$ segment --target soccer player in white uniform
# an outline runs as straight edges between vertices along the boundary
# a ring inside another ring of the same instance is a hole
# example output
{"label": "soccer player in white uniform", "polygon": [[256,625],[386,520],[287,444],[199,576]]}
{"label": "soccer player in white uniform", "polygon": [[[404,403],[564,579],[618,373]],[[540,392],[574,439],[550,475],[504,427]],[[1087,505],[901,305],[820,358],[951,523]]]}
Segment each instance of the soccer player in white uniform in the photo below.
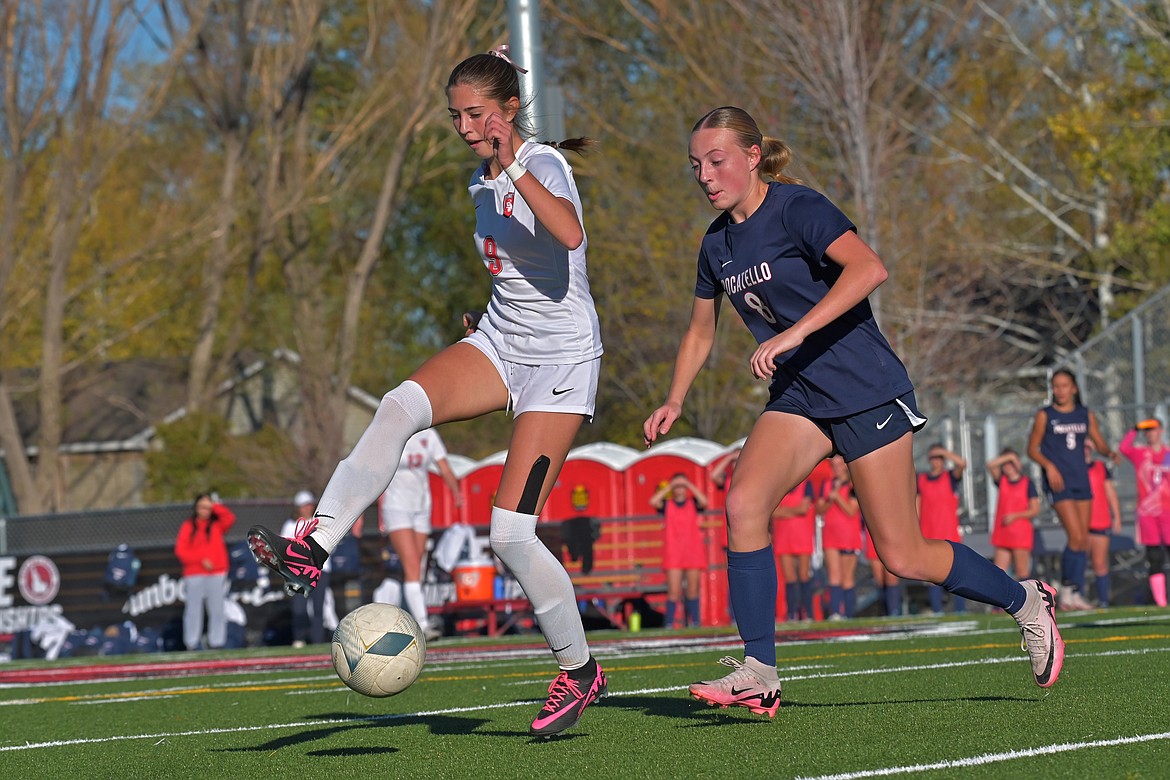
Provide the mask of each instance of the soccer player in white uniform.
{"label": "soccer player in white uniform", "polygon": [[457,507],[463,504],[458,481],[447,460],[447,450],[438,433],[430,428],[412,435],[406,443],[395,475],[379,501],[379,529],[389,540],[403,565],[403,595],[407,608],[422,628],[428,641],[438,638],[442,633],[431,625],[421,587],[423,562],[427,541],[431,532],[432,501],[429,474],[430,467],[436,468],[453,495]]}
{"label": "soccer player in white uniform", "polygon": [[570,166],[556,147],[579,151],[591,142],[581,138],[550,145],[533,142],[521,114],[519,71],[501,50],[467,58],[453,69],[446,90],[454,130],[481,162],[469,185],[477,219],[474,239],[493,282],[487,310],[473,333],[429,359],[405,382],[385,395],[374,418],[349,456],[340,462],[321,497],[315,517],[288,540],[260,526],[250,529],[249,540],[256,559],[282,575],[291,591],[307,592],[314,587],[320,566],[360,515],[388,486],[408,437],[431,426],[510,409],[516,419],[491,518],[490,541],[493,551],[522,585],[560,669],[530,730],[539,737],[556,734],[576,723],[586,706],[606,692],[606,677],[589,651],[570,578],[560,561],[535,536],[536,521],[582,422],[593,415],[602,348],[599,326],[585,270],[586,239],[581,204]]}

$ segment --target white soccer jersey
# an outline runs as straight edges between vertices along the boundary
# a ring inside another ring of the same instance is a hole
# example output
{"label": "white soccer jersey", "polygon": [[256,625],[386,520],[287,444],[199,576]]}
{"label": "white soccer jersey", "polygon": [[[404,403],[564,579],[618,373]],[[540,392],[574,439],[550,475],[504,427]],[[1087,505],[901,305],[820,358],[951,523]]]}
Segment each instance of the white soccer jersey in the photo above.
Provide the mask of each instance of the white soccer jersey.
{"label": "white soccer jersey", "polygon": [[[529,365],[578,363],[598,357],[603,353],[599,324],[586,273],[586,240],[572,252],[559,243],[536,219],[506,173],[486,181],[484,164],[475,173],[469,187],[476,209],[475,241],[493,280],[492,296],[478,329],[490,339],[503,359]],[[547,145],[527,140],[517,151],[517,159],[555,196],[572,201],[579,220],[583,217],[581,203],[570,166],[558,151]]]}
{"label": "white soccer jersey", "polygon": [[407,441],[396,473],[380,500],[383,515],[389,511],[408,512],[430,512],[432,503],[428,472],[431,466],[448,455],[440,436],[432,429],[426,429],[415,434]]}

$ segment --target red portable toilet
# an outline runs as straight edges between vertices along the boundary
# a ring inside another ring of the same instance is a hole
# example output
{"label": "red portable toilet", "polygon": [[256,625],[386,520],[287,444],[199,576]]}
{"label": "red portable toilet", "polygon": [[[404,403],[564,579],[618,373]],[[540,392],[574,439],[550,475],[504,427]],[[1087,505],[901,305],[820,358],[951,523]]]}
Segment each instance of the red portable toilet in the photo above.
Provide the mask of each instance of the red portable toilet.
{"label": "red portable toilet", "polygon": [[[639,455],[638,450],[611,443],[601,442],[581,446],[570,451],[551,492],[541,517],[544,540],[554,549],[558,548],[566,568],[579,584],[586,585],[592,582],[612,584],[608,579],[614,571],[628,571],[629,567],[622,559],[614,560],[612,539],[628,525],[624,483],[624,468]],[[588,556],[584,551],[584,533],[592,533]]]}
{"label": "red portable toilet", "polygon": [[461,487],[464,499],[463,518],[469,524],[486,528],[490,526],[491,513],[508,451],[499,451],[475,463],[461,479]]}
{"label": "red portable toilet", "polygon": [[639,452],[632,448],[606,442],[583,445],[570,451],[542,512],[542,520],[560,521],[577,516],[585,515],[595,518],[611,518],[627,514],[626,498],[623,472],[629,464],[638,458]]}
{"label": "red portable toilet", "polygon": [[[436,468],[432,466],[428,474],[432,500],[432,529],[442,529],[463,520],[466,509],[466,503],[461,507],[456,507],[455,498]],[[477,462],[465,456],[449,453],[446,461],[461,484],[460,495],[463,496],[462,481],[476,466]]]}

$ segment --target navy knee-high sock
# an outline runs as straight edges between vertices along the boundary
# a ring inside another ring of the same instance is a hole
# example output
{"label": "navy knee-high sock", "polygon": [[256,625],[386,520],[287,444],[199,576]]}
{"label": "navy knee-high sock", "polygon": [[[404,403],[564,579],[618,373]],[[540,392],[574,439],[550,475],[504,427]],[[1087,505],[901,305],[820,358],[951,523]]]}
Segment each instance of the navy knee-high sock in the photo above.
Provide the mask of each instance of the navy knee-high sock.
{"label": "navy knee-high sock", "polygon": [[677,602],[671,600],[666,601],[665,616],[665,626],[667,629],[671,629],[675,627],[675,621],[677,605]]}
{"label": "navy knee-high sock", "polygon": [[1061,581],[1062,585],[1073,585],[1076,566],[1076,553],[1066,546],[1062,552],[1061,559]]}
{"label": "navy knee-high sock", "polygon": [[1104,607],[1108,606],[1110,601],[1111,581],[1110,574],[1107,573],[1096,576],[1096,584],[1097,594],[1100,606]]}
{"label": "navy knee-high sock", "polygon": [[745,656],[751,657],[768,666],[776,666],[775,634],[776,602],[778,586],[776,564],[771,545],[756,551],[748,552],[727,551],[728,567],[729,600],[735,616],[739,633],[745,644]]}
{"label": "navy knee-high sock", "polygon": [[846,617],[854,617],[856,610],[856,597],[855,588],[843,588],[842,590],[844,613]]}
{"label": "navy knee-high sock", "polygon": [[686,622],[687,626],[699,626],[701,621],[700,612],[700,598],[687,598],[684,603]]}
{"label": "navy knee-high sock", "polygon": [[786,605],[786,616],[788,620],[794,620],[798,619],[800,611],[800,584],[796,582],[792,582],[785,585]]}
{"label": "navy knee-high sock", "polygon": [[928,587],[928,596],[932,612],[939,613],[943,612],[943,590],[942,586],[931,584]]}
{"label": "navy knee-high sock", "polygon": [[901,582],[893,585],[888,585],[885,590],[885,610],[887,615],[901,615],[903,594]]}
{"label": "navy knee-high sock", "polygon": [[950,542],[954,552],[952,569],[942,584],[946,590],[959,596],[1001,608],[1013,615],[1022,606],[1026,598],[1026,592],[1022,585],[990,561],[964,545]]}
{"label": "navy knee-high sock", "polygon": [[813,608],[814,590],[813,584],[811,580],[804,580],[800,582],[800,596],[802,615],[805,620],[812,620],[814,612]]}
{"label": "navy knee-high sock", "polygon": [[829,615],[841,615],[843,598],[843,588],[838,585],[829,585]]}
{"label": "navy knee-high sock", "polygon": [[1087,593],[1086,584],[1086,575],[1088,564],[1088,550],[1073,552],[1074,560],[1074,575],[1072,579],[1072,583],[1078,592],[1083,595]]}

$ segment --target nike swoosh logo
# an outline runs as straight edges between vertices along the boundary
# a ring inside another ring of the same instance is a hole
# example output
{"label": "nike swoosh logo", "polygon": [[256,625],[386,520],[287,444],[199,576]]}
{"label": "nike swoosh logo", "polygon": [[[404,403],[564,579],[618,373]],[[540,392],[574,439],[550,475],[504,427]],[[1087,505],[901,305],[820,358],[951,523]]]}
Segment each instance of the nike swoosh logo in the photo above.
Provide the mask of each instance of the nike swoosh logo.
{"label": "nike swoosh logo", "polygon": [[740,690],[733,687],[732,686],[731,693],[732,696],[738,696],[751,690],[751,688],[745,689]]}
{"label": "nike swoosh logo", "polygon": [[876,425],[876,428],[881,431],[892,418],[892,412],[884,421]]}
{"label": "nike swoosh logo", "polygon": [[551,392],[555,396],[557,396],[569,392],[575,388],[569,387],[571,388],[561,389],[553,388]]}
{"label": "nike swoosh logo", "polygon": [[562,652],[572,646],[571,643],[570,644],[565,646],[561,648],[551,648],[552,652],[556,653],[561,652]]}

